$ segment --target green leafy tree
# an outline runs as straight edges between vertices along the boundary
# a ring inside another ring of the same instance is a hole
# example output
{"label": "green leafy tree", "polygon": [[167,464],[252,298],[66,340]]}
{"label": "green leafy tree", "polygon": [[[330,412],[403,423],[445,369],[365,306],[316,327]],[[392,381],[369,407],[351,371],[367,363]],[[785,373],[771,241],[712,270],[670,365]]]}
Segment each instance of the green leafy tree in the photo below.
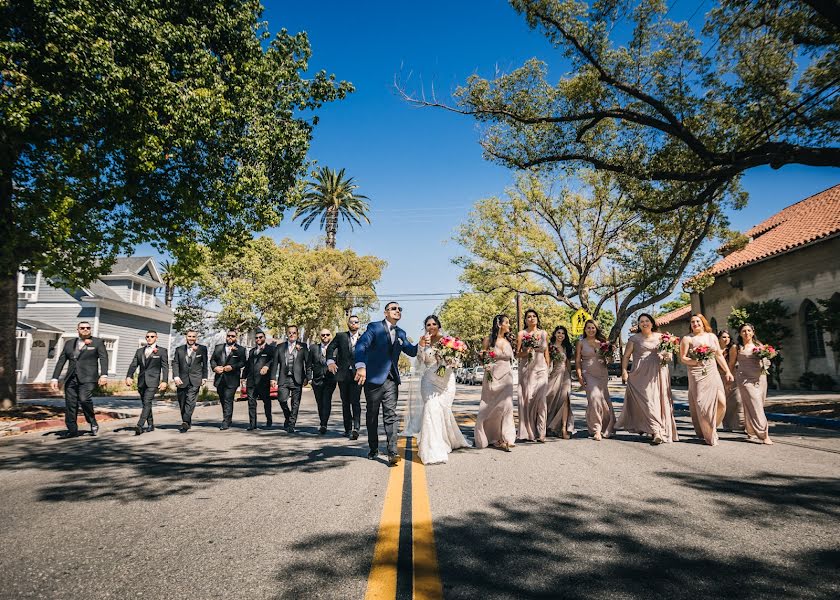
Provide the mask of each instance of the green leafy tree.
{"label": "green leafy tree", "polygon": [[[447,108],[472,115],[487,128],[482,143],[487,158],[518,169],[566,164],[581,165],[618,174],[621,181],[646,188],[648,194],[637,199],[640,206],[659,211],[723,200],[747,169],[768,165],[776,170],[786,164],[840,167],[840,94],[840,8],[835,0],[719,0],[706,15],[701,34],[687,22],[668,19],[674,2],[663,0],[511,0],[510,5],[572,65],[562,78],[549,78],[546,65],[534,57],[519,68],[490,80],[474,75],[455,94],[457,106]],[[445,106],[437,101],[404,92],[410,100],[426,105]],[[683,193],[675,197],[669,184],[677,184]]]}
{"label": "green leafy tree", "polygon": [[574,310],[582,307],[605,326],[602,310],[618,295],[620,303],[608,335],[613,339],[617,338],[626,320],[633,314],[666,298],[673,292],[687,268],[704,259],[697,251],[701,244],[723,226],[725,220],[714,206],[694,208],[671,214],[640,214],[632,208],[632,199],[616,185],[612,175],[585,171],[580,178],[579,192],[566,187],[553,191],[544,179],[534,175],[520,176],[515,187],[507,191],[507,198],[489,198],[478,202],[455,238],[470,253],[455,260],[463,269],[462,279],[476,290],[487,293],[499,290],[519,291],[533,297],[548,297]]}
{"label": "green leafy tree", "polygon": [[832,339],[826,343],[834,350],[835,354],[840,353],[840,293],[835,293],[830,299],[817,299],[819,323],[820,328],[829,333]]}
{"label": "green leafy tree", "polygon": [[682,291],[675,299],[665,302],[660,305],[660,309],[657,315],[661,315],[683,307],[691,303],[691,298],[688,292]]}
{"label": "green leafy tree", "polygon": [[279,333],[287,324],[297,324],[307,336],[324,326],[333,329],[344,325],[346,316],[356,308],[362,311],[372,309],[377,301],[374,287],[387,263],[373,256],[360,256],[351,250],[340,251],[328,248],[312,249],[289,240],[278,243],[264,236],[245,243],[241,254],[206,263],[195,283],[195,295],[199,306],[214,304],[220,306],[215,323],[222,328],[233,328],[244,331],[266,326]]}
{"label": "green leafy tree", "polygon": [[354,193],[358,188],[352,177],[345,177],[344,169],[337,171],[324,167],[314,173],[314,180],[307,183],[305,192],[296,205],[292,219],[302,219],[302,225],[305,231],[318,218],[320,228],[326,232],[326,247],[335,248],[339,217],[347,222],[352,230],[354,225],[360,225],[363,221],[369,224],[367,197]]}
{"label": "green leafy tree", "polygon": [[775,379],[777,388],[781,386],[780,376],[782,371],[784,341],[790,337],[793,332],[787,324],[793,315],[781,299],[777,298],[765,301],[748,303],[734,308],[728,317],[727,322],[729,328],[737,331],[745,322],[753,325],[756,339],[763,343],[770,344],[777,348],[780,352],[773,361],[769,380]]}
{"label": "green leafy tree", "polygon": [[[198,249],[202,244],[223,255],[249,237],[250,232],[278,224],[305,166],[315,116],[303,114],[351,92],[352,86],[322,72],[304,77],[311,51],[306,34],[289,35],[284,29],[271,40],[257,0],[230,2],[127,0],[115,4],[81,0],[74,2],[8,0],[0,4],[0,67],[3,79],[0,112],[0,333],[13,340],[17,309],[16,280],[19,269],[41,270],[46,277],[77,289],[109,269],[117,255],[144,241],[171,255],[185,270],[199,262]],[[0,361],[0,404],[15,401],[15,356],[4,352]]]}

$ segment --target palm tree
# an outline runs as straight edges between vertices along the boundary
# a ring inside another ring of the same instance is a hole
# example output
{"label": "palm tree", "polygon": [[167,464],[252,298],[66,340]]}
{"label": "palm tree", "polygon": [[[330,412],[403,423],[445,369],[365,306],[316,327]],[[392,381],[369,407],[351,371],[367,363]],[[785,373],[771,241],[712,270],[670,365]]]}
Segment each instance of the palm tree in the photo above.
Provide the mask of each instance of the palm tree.
{"label": "palm tree", "polygon": [[337,172],[327,167],[323,167],[314,173],[314,180],[307,183],[303,198],[298,202],[292,220],[302,217],[302,224],[305,231],[320,216],[320,228],[326,232],[326,247],[335,248],[339,216],[348,222],[352,232],[354,224],[360,226],[362,221],[371,224],[367,212],[369,208],[366,196],[355,194],[357,187],[352,177],[346,178],[344,168]]}
{"label": "palm tree", "polygon": [[171,307],[174,296],[175,288],[175,272],[176,268],[174,264],[168,260],[164,260],[160,265],[160,274],[165,286],[164,293],[165,306]]}

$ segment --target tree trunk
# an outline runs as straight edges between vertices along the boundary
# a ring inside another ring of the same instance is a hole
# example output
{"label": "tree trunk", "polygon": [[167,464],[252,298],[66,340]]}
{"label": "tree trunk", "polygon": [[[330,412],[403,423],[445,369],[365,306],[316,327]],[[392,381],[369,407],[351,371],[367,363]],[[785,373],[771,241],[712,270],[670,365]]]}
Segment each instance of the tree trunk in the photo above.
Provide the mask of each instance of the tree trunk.
{"label": "tree trunk", "polygon": [[335,207],[331,207],[327,209],[327,215],[325,227],[326,235],[326,247],[334,249],[336,246],[336,241],[338,209]]}
{"label": "tree trunk", "polygon": [[173,302],[175,286],[169,281],[165,281],[165,290],[164,294],[165,298],[165,306],[171,307]]}
{"label": "tree trunk", "polygon": [[16,354],[17,284],[19,261],[15,254],[15,230],[12,197],[13,190],[11,170],[12,160],[11,151],[8,147],[0,152],[0,336],[6,340],[6,350],[0,353],[0,408],[4,409],[13,406],[16,402],[16,371],[17,359]]}

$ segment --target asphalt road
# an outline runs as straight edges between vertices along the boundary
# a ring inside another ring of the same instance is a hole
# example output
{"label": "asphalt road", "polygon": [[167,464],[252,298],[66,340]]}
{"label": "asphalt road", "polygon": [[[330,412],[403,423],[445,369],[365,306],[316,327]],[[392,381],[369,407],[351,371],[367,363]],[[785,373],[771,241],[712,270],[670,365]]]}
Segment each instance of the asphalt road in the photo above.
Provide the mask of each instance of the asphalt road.
{"label": "asphalt road", "polygon": [[[716,449],[695,442],[687,415],[679,415],[680,435],[689,441],[654,447],[627,433],[599,443],[585,438],[519,445],[509,454],[494,449],[456,451],[447,465],[402,464],[406,481],[427,482],[437,559],[437,569],[445,598],[840,598],[840,436],[837,432],[771,424],[776,445],[767,447],[747,442],[743,435],[725,434]],[[318,436],[312,394],[306,393],[297,435],[279,430],[246,432],[247,410],[244,402],[237,402],[234,429],[218,431],[221,410],[217,405],[197,410],[191,432],[179,434],[176,412],[157,414],[158,430],[135,438],[124,422],[105,425],[99,436],[65,440],[38,433],[0,439],[0,541],[0,598],[197,598],[364,598],[369,580],[388,485],[397,470],[367,459],[365,436],[354,443],[340,436],[340,406],[336,392],[331,433]],[[460,386],[455,412],[470,436],[480,388]],[[582,397],[574,399],[578,427],[584,427]],[[277,406],[274,423],[283,421]],[[413,518],[420,514],[415,496]]]}

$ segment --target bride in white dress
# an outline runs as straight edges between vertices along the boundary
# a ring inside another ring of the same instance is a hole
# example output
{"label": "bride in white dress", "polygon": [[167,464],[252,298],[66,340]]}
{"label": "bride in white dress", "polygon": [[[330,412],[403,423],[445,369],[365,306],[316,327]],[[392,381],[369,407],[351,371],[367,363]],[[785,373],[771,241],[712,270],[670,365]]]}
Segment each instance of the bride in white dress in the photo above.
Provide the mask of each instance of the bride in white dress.
{"label": "bride in white dress", "polygon": [[455,397],[456,385],[454,371],[448,366],[442,376],[437,375],[436,371],[442,364],[436,359],[432,347],[442,338],[440,321],[436,315],[430,315],[425,321],[426,347],[418,347],[418,353],[415,361],[413,382],[420,377],[419,394],[414,383],[409,394],[407,424],[401,435],[408,437],[417,437],[419,457],[423,464],[446,463],[450,452],[454,449],[471,446],[460,430],[451,408]]}

